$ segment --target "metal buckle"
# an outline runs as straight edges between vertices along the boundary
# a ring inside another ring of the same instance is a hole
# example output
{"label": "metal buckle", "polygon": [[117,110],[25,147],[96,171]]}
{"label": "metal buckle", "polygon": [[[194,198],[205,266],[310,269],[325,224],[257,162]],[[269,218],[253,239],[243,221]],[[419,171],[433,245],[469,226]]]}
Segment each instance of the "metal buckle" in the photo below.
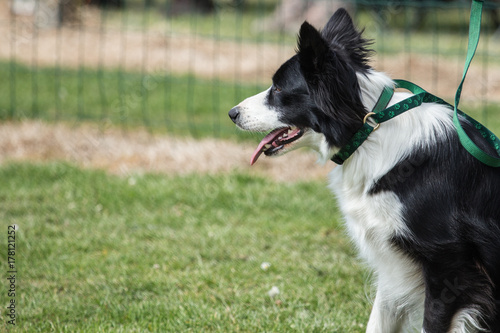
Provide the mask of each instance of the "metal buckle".
{"label": "metal buckle", "polygon": [[[370,113],[367,113],[363,119],[363,124],[365,124],[370,116],[377,115],[373,112],[368,112]],[[376,123],[378,124],[373,128],[373,131],[375,131],[380,127],[380,123]]]}

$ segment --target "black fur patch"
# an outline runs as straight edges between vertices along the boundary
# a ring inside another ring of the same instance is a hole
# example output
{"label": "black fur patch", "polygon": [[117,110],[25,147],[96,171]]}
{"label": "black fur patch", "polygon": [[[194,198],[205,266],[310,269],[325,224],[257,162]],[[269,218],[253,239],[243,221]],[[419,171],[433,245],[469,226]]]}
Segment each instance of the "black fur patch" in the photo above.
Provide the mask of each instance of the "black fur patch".
{"label": "black fur patch", "polygon": [[[449,135],[427,146],[417,147],[414,152],[375,183],[370,193],[374,194],[384,191],[394,192],[403,204],[403,217],[410,232],[407,236],[397,236],[393,238],[393,244],[422,265],[426,287],[426,300],[425,327],[433,327],[437,333],[448,331],[448,326],[457,311],[474,306],[486,319],[486,323],[495,333],[500,321],[500,312],[495,300],[500,298],[500,173],[498,169],[486,166],[475,159],[462,147],[456,134],[450,131]],[[486,150],[493,154],[493,149],[484,144],[483,138],[465,120],[462,124],[467,133]]]}

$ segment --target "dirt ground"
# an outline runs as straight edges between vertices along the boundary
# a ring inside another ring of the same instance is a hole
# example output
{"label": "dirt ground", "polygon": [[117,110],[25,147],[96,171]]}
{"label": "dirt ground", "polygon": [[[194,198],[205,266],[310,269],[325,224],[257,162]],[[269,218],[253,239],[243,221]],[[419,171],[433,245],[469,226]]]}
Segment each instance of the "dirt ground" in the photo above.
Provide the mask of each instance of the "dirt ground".
{"label": "dirt ground", "polygon": [[115,129],[100,129],[93,125],[86,125],[71,126],[63,123],[51,124],[35,121],[0,123],[0,164],[10,161],[29,161],[33,162],[66,161],[85,168],[102,169],[122,176],[126,176],[148,172],[179,175],[199,172],[213,174],[232,172],[244,172],[269,178],[276,181],[325,180],[328,173],[335,165],[331,162],[323,166],[316,163],[316,156],[313,152],[301,151],[292,152],[279,158],[269,158],[262,156],[254,166],[249,165],[251,155],[256,146],[246,143],[238,143],[222,140],[208,139],[198,140],[157,135],[152,135],[144,131],[130,131],[125,132]]}

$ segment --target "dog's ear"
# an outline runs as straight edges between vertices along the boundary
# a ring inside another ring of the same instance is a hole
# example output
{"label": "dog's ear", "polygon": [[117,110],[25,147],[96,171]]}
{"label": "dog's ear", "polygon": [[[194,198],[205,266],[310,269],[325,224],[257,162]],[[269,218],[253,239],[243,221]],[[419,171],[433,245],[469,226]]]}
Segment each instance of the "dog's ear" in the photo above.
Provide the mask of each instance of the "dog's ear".
{"label": "dog's ear", "polygon": [[321,31],[321,36],[334,51],[350,58],[354,67],[358,70],[366,70],[370,68],[369,63],[369,58],[373,51],[369,48],[372,43],[371,40],[362,37],[363,30],[359,31],[356,28],[350,15],[344,8],[340,8],[335,12]]}
{"label": "dog's ear", "polygon": [[329,49],[328,43],[323,39],[319,31],[306,21],[302,25],[298,37],[298,43],[297,52],[300,65],[304,72],[313,74],[321,72],[323,68],[325,56]]}
{"label": "dog's ear", "polygon": [[340,8],[333,14],[321,32],[323,38],[328,41],[342,39],[343,36],[352,34],[352,32],[357,32],[352,19],[349,14],[344,8]]}

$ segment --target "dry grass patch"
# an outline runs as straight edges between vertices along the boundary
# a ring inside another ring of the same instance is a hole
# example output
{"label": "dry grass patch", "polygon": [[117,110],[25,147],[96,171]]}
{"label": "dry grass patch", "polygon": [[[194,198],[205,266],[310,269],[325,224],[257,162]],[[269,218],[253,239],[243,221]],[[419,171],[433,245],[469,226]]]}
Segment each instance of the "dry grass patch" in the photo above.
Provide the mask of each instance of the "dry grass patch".
{"label": "dry grass patch", "polygon": [[0,128],[0,163],[10,160],[19,161],[52,161],[56,160],[67,161],[86,168],[103,169],[115,174],[124,175],[147,172],[174,174],[205,173],[213,174],[237,171],[263,176],[279,181],[290,181],[326,179],[326,175],[334,167],[333,162],[323,166],[316,164],[316,156],[313,152],[297,151],[279,158],[261,158],[255,166],[250,167],[249,159],[256,146],[250,143],[232,142],[227,140],[182,138],[165,135],[154,135],[139,130],[123,132],[116,128],[102,129],[95,125],[88,124],[75,126],[61,123],[51,124],[35,121],[1,123]]}

